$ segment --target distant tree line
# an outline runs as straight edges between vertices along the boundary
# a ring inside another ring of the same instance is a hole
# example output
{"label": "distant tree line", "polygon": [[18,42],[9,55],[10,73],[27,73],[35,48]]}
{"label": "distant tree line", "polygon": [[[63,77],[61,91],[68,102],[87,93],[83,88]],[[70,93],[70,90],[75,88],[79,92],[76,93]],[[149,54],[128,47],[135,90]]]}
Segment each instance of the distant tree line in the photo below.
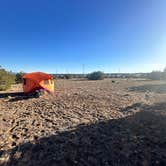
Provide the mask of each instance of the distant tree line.
{"label": "distant tree line", "polygon": [[106,76],[103,72],[99,71],[95,71],[97,72],[93,72],[88,74],[51,74],[53,75],[55,79],[67,79],[78,78],[92,80],[101,80],[105,78],[106,78]]}
{"label": "distant tree line", "polygon": [[[153,71],[150,73],[105,73],[101,71],[97,71],[87,74],[52,74],[54,77],[54,79],[80,79],[97,80],[101,80],[105,78],[142,78],[154,80],[166,80],[166,68],[162,71]],[[22,76],[26,73],[22,72],[18,72],[20,73],[16,73],[15,78],[16,83],[21,83],[22,81]]]}
{"label": "distant tree line", "polygon": [[[105,78],[142,78],[154,80],[166,80],[166,68],[162,71],[153,71],[150,73],[113,73],[112,74],[108,73],[104,73],[100,71],[96,71],[88,74],[51,74],[53,75],[55,79],[65,79],[78,78],[92,80],[101,80]],[[0,90],[6,90],[10,88],[13,83],[20,83],[22,82],[22,78],[25,73],[24,72],[14,73],[10,71],[5,70],[5,69],[0,66]]]}
{"label": "distant tree line", "polygon": [[66,79],[79,78],[86,78],[86,75],[84,74],[85,75],[81,74],[50,74],[53,75],[54,79]]}
{"label": "distant tree line", "polygon": [[100,71],[94,72],[87,74],[53,74],[54,76],[54,78],[61,79],[65,79],[78,78],[82,78],[90,80],[100,80],[106,78],[141,78],[155,80],[166,80],[166,69],[165,67],[164,71],[153,71],[150,73],[104,73]]}

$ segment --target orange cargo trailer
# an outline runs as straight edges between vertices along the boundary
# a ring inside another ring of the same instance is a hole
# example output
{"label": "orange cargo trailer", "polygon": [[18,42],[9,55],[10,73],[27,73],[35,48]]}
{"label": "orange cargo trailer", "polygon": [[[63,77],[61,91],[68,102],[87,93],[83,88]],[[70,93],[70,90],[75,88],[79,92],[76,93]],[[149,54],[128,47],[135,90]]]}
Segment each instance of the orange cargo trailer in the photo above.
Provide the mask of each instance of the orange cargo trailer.
{"label": "orange cargo trailer", "polygon": [[24,75],[23,78],[23,87],[24,93],[32,93],[38,90],[45,90],[49,92],[54,92],[54,83],[53,76],[50,75],[42,72],[32,72],[34,73],[29,73]]}

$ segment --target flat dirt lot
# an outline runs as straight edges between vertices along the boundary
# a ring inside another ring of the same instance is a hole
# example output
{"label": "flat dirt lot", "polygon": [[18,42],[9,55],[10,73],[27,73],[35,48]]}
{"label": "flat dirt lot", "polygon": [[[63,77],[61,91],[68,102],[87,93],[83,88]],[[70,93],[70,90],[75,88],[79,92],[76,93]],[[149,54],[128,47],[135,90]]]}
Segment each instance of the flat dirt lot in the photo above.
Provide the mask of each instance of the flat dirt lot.
{"label": "flat dirt lot", "polygon": [[[56,93],[52,96],[43,96],[39,98],[31,98],[27,99],[21,96],[4,97],[0,98],[0,165],[5,166],[71,166],[75,165],[82,166],[132,166],[166,165],[166,83],[161,81],[135,80],[131,79],[127,80],[114,79],[115,82],[110,79],[100,81],[56,80]],[[13,90],[21,91],[21,85],[16,85]]]}

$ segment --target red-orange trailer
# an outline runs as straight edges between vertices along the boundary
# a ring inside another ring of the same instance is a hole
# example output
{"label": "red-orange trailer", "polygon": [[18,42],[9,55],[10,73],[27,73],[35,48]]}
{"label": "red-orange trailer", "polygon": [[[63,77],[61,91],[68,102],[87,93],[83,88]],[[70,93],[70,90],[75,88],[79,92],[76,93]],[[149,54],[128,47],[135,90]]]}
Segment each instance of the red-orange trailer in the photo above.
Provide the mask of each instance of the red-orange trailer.
{"label": "red-orange trailer", "polygon": [[54,83],[53,76],[50,75],[42,72],[32,72],[34,73],[29,73],[24,75],[23,78],[23,87],[24,93],[28,93],[35,92],[37,90],[43,89],[50,92],[54,92]]}

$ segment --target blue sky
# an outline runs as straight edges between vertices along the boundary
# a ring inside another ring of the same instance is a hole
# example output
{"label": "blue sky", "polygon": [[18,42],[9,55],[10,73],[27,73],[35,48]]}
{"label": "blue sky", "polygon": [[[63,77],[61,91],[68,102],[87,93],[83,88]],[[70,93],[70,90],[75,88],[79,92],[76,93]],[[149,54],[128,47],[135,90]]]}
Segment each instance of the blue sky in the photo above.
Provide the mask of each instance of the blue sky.
{"label": "blue sky", "polygon": [[28,72],[35,71],[43,71],[51,73],[81,73],[83,64],[84,64],[86,73],[97,70],[101,70],[105,72],[147,72],[153,70],[162,70],[166,64],[166,0],[34,0],[25,1],[21,0],[6,0],[0,2],[0,65],[12,71],[24,71]]}

